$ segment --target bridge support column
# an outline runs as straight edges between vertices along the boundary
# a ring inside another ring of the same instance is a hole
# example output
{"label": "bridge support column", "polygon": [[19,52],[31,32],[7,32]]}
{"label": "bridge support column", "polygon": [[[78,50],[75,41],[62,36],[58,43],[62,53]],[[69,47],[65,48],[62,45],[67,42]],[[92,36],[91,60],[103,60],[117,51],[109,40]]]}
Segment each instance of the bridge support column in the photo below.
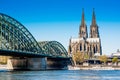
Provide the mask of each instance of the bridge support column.
{"label": "bridge support column", "polygon": [[58,58],[47,58],[47,68],[46,69],[50,70],[54,70],[57,69],[55,70],[59,69],[57,70],[64,69],[68,69],[68,64],[66,60]]}
{"label": "bridge support column", "polygon": [[46,58],[44,57],[42,58],[28,58],[28,69],[31,70],[45,70],[46,68]]}
{"label": "bridge support column", "polygon": [[37,58],[15,58],[17,57],[8,59],[7,66],[9,70],[26,70],[24,69],[29,70],[54,70],[57,69],[55,70],[59,69],[57,70],[64,69],[68,69],[69,58],[68,60],[63,58],[49,58],[45,57]]}
{"label": "bridge support column", "polygon": [[27,69],[27,59],[25,58],[9,58],[7,62],[7,69],[10,70],[23,70]]}

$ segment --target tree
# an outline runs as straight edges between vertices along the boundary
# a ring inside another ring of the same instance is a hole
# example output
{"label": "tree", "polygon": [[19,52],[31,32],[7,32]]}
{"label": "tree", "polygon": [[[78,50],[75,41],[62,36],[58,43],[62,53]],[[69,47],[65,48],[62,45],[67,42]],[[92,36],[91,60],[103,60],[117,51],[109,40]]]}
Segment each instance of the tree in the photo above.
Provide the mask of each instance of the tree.
{"label": "tree", "polygon": [[72,60],[74,65],[76,66],[75,56],[73,54],[72,56]]}
{"label": "tree", "polygon": [[75,53],[74,52],[72,59],[73,57],[73,61],[77,64],[79,64],[83,62],[84,60],[84,54],[79,52]]}
{"label": "tree", "polygon": [[108,59],[109,58],[105,55],[101,55],[103,56],[99,56],[99,60],[105,64],[106,64],[106,63]]}
{"label": "tree", "polygon": [[86,53],[85,52],[84,59],[89,59],[89,55]]}
{"label": "tree", "polygon": [[112,63],[117,63],[118,62],[118,58],[116,57],[115,57],[112,59]]}
{"label": "tree", "polygon": [[0,56],[0,64],[7,64],[8,57],[6,56]]}

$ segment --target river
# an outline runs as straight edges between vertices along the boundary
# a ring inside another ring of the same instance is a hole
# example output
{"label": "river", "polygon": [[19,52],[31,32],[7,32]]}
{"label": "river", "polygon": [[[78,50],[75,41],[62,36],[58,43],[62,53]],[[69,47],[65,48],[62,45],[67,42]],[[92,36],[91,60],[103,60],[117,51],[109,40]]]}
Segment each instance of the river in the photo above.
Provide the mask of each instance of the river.
{"label": "river", "polygon": [[120,80],[120,71],[110,70],[110,71],[108,70],[104,71],[106,70],[103,71],[91,70],[53,70],[51,71],[13,71],[9,72],[5,71],[0,71],[0,80]]}

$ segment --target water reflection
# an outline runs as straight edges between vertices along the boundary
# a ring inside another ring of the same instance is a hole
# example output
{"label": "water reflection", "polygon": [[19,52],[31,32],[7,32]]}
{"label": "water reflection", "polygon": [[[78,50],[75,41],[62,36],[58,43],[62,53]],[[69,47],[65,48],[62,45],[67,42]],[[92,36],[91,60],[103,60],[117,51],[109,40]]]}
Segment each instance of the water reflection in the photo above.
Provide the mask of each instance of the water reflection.
{"label": "water reflection", "polygon": [[81,70],[75,71],[61,70],[57,70],[59,71],[14,71],[10,72],[0,71],[0,80],[119,80],[120,78],[120,71],[91,71],[93,70],[89,71],[90,70],[86,71],[88,70],[85,71]]}

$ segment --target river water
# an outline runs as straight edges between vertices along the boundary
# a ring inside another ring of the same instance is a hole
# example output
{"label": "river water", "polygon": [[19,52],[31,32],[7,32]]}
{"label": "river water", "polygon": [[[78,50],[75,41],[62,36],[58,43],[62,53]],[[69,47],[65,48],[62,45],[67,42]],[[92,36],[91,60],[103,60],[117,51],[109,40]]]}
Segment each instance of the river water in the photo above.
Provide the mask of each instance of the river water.
{"label": "river water", "polygon": [[91,70],[55,70],[51,71],[14,71],[8,72],[4,71],[0,71],[0,80],[120,80],[120,71],[119,71],[115,70],[117,71],[112,70],[108,71],[109,70],[104,71],[106,70],[103,71]]}

